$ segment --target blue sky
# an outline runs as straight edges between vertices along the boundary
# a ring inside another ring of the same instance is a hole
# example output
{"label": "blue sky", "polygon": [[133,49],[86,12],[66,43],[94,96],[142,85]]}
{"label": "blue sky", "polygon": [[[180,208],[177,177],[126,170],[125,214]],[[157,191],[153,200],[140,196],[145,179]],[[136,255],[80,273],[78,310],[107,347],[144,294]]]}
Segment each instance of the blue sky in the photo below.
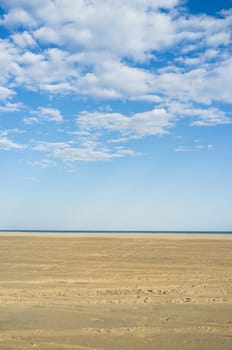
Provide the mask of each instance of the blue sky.
{"label": "blue sky", "polygon": [[0,186],[1,196],[0,229],[11,229],[184,230],[232,230],[232,161],[232,116],[231,112],[232,90],[232,64],[231,47],[232,1],[130,0],[126,1],[100,0],[42,0],[38,1],[20,0],[0,0]]}

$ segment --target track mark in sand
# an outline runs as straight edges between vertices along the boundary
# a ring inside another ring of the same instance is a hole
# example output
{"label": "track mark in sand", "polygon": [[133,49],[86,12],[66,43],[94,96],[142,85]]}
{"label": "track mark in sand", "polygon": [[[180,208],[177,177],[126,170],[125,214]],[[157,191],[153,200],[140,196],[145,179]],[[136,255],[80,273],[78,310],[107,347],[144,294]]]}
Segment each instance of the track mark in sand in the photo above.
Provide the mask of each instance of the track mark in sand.
{"label": "track mark in sand", "polygon": [[[19,337],[32,337],[40,339],[40,337],[47,337],[49,338],[62,336],[65,337],[81,335],[98,335],[111,334],[117,336],[121,336],[127,334],[133,334],[137,335],[142,334],[150,335],[157,334],[169,334],[170,332],[174,333],[178,333],[184,334],[188,333],[197,334],[217,334],[232,337],[232,330],[231,325],[213,324],[215,325],[192,325],[180,324],[179,326],[175,326],[170,324],[170,326],[163,327],[163,325],[151,327],[147,326],[135,326],[113,327],[86,327],[76,328],[72,330],[63,329],[62,331],[56,330],[43,329],[31,330],[19,329],[16,331],[8,330],[4,331],[5,336],[1,336],[1,342],[7,340],[14,340],[17,335],[17,340],[22,339]],[[32,341],[36,343],[36,340]]]}
{"label": "track mark in sand", "polygon": [[43,286],[42,288],[25,288],[21,289],[17,288],[4,288],[0,289],[0,305],[32,305],[55,307],[61,307],[64,303],[69,309],[71,305],[75,306],[80,305],[113,304],[123,304],[127,305],[144,303],[147,304],[151,303],[166,304],[225,304],[232,305],[232,296],[228,295],[224,297],[211,297],[198,294],[196,289],[194,294],[192,293],[187,293],[186,288],[177,288],[174,286],[170,288],[155,288],[147,286],[142,286],[139,288],[93,288],[89,287],[83,288],[68,288],[64,285],[63,289],[61,286],[52,288]]}
{"label": "track mark in sand", "polygon": [[130,257],[136,254],[137,253],[137,249],[133,249],[135,250],[130,251],[127,253],[122,255],[122,259],[120,260],[123,260],[125,258]]}
{"label": "track mark in sand", "polygon": [[42,348],[43,345],[47,347],[52,350],[53,348],[54,350],[61,349],[67,349],[84,350],[101,350],[98,348],[87,345],[74,344],[63,343],[59,342],[60,343],[54,342],[50,342],[42,343],[44,342],[37,344],[36,347]]}

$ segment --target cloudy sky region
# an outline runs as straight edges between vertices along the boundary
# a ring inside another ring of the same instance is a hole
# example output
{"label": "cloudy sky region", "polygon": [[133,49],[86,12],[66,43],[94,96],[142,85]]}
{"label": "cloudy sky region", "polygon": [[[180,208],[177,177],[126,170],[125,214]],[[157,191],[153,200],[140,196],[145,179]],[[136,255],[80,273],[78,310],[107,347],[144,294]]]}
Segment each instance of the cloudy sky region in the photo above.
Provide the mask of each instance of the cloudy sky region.
{"label": "cloudy sky region", "polygon": [[1,196],[0,229],[15,229],[180,230],[232,230],[232,115],[231,111],[232,95],[232,58],[231,51],[232,15],[232,0],[196,0],[33,0],[0,0],[0,192]]}

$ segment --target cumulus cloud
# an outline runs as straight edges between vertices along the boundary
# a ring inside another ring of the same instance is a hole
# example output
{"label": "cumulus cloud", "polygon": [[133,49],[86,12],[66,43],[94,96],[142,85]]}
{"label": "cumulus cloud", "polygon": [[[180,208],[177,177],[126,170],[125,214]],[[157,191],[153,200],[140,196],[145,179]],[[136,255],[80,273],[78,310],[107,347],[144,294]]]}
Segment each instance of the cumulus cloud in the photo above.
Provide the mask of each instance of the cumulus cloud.
{"label": "cumulus cloud", "polygon": [[37,113],[37,114],[40,118],[44,120],[57,122],[61,122],[63,121],[63,117],[58,109],[51,108],[39,107]]}
{"label": "cumulus cloud", "polygon": [[75,61],[73,61],[67,52],[61,50],[56,48],[52,48],[39,53],[35,53],[30,51],[27,51],[17,57],[17,62],[21,69],[19,69],[15,75],[15,81],[18,86],[24,85],[31,90],[45,90],[54,93],[61,91],[65,91],[74,89],[74,86],[71,86],[71,82],[77,79],[78,75],[78,70],[75,69]]}
{"label": "cumulus cloud", "polygon": [[0,24],[4,25],[10,28],[19,27],[17,26],[30,27],[35,26],[36,24],[35,20],[33,18],[28,11],[27,11],[22,8],[20,8],[20,4],[19,3],[19,7],[14,7],[10,9],[8,13],[3,16],[3,19],[1,19]]}
{"label": "cumulus cloud", "polygon": [[[122,146],[115,142],[114,137],[120,136],[116,140],[120,143],[132,138],[141,138],[147,136],[167,133],[167,129],[171,126],[168,113],[163,109],[156,109],[141,113],[136,113],[130,117],[119,113],[99,112],[90,112],[84,111],[79,114],[77,120],[77,124],[78,130],[69,132],[70,140],[63,142],[51,142],[43,141],[35,142],[31,146],[34,151],[45,153],[50,157],[61,160],[65,162],[84,161],[104,161],[127,156],[135,156],[139,154],[133,150]],[[36,162],[31,165],[46,166],[40,162]],[[107,137],[105,133],[109,133]],[[104,134],[104,138],[101,137]]]}
{"label": "cumulus cloud", "polygon": [[57,109],[45,107],[38,107],[37,110],[31,112],[32,116],[26,117],[24,119],[24,123],[28,125],[33,124],[37,124],[45,121],[52,122],[60,123],[63,122],[63,117],[60,111]]}
{"label": "cumulus cloud", "polygon": [[13,35],[12,34],[12,38],[15,44],[21,48],[31,47],[35,47],[36,46],[36,42],[30,33],[26,31],[22,32],[24,33],[17,33]]}
{"label": "cumulus cloud", "polygon": [[215,108],[211,108],[213,109],[203,110],[199,109],[191,110],[188,113],[192,116],[197,116],[198,118],[199,119],[193,122],[192,121],[192,125],[205,126],[211,126],[223,124],[230,124],[232,123],[232,119],[228,116],[227,117],[226,113]]}
{"label": "cumulus cloud", "polygon": [[113,132],[118,132],[128,137],[142,137],[152,135],[162,134],[167,133],[167,129],[171,124],[168,113],[163,109],[153,109],[155,110],[148,111],[141,113],[137,113],[129,117],[125,115],[118,113],[104,113],[92,112],[94,113],[83,111],[77,119],[77,123],[80,128],[86,130],[100,130],[104,129]]}
{"label": "cumulus cloud", "polygon": [[[15,80],[16,85],[30,89],[47,91],[51,94],[64,93],[99,97],[105,99],[136,99],[153,102],[157,102],[161,98],[171,97],[180,100],[192,100],[202,103],[209,103],[218,99],[228,102],[231,95],[231,87],[226,94],[223,84],[213,84],[218,88],[212,89],[212,82],[226,79],[225,72],[231,72],[230,63],[218,48],[229,44],[231,40],[232,13],[228,11],[223,13],[217,18],[205,15],[189,15],[181,9],[182,1],[174,0],[170,1],[160,0],[155,2],[146,0],[128,1],[90,1],[79,0],[74,2],[70,0],[42,1],[38,2],[24,1],[5,1],[1,2],[5,11],[0,22],[12,30],[11,40],[5,40],[1,49],[5,56],[2,66],[9,67],[9,72],[3,72],[3,77]],[[198,55],[183,57],[182,63],[187,66],[178,71],[178,63],[167,72],[157,69],[151,69],[150,60],[157,62],[159,67],[163,59],[162,55],[176,45],[176,59],[180,58],[179,50],[190,48]],[[209,66],[204,65],[209,58],[217,60]],[[24,30],[19,32],[14,31],[23,26]],[[40,49],[35,51],[37,44]],[[220,61],[221,69],[217,66]],[[198,65],[196,70],[193,65]],[[143,64],[138,66],[138,62]]]}
{"label": "cumulus cloud", "polygon": [[23,103],[19,102],[15,103],[7,102],[3,105],[0,105],[0,112],[17,112],[23,109],[24,106]]}
{"label": "cumulus cloud", "polygon": [[[86,99],[93,98],[99,101],[117,100],[144,103],[144,111],[140,113],[85,111],[79,113],[77,120],[78,130],[72,136],[79,144],[68,143],[40,143],[40,150],[63,160],[91,160],[116,158],[135,153],[131,150],[113,147],[107,148],[101,140],[101,134],[106,133],[107,145],[125,141],[129,139],[164,134],[180,119],[188,117],[191,126],[209,126],[231,123],[231,118],[223,104],[231,104],[232,92],[232,72],[231,43],[232,11],[223,11],[215,17],[204,14],[190,15],[181,0],[130,0],[126,1],[102,0],[54,0],[33,1],[29,0],[2,0],[1,5],[4,11],[0,19],[0,25],[5,27],[10,34],[0,40],[0,112],[20,111],[24,106],[15,100],[18,92],[21,97],[28,90],[34,94],[42,92],[43,96],[52,98],[56,96]],[[34,124],[38,127],[46,122],[62,123],[66,120],[54,102],[54,108],[46,107],[39,107],[28,114],[23,120],[26,125]]]}
{"label": "cumulus cloud", "polygon": [[11,140],[7,137],[1,136],[1,133],[0,135],[0,149],[6,150],[19,149],[24,149],[26,146],[19,144],[16,143]]}
{"label": "cumulus cloud", "polygon": [[1,86],[0,87],[0,101],[6,100],[8,98],[15,94],[14,91],[11,90],[11,89]]}
{"label": "cumulus cloud", "polygon": [[[179,1],[157,1],[155,4],[151,1],[118,2],[108,1],[95,1],[89,2],[81,0],[74,2],[70,0],[68,1],[43,1],[33,4],[28,2],[14,3],[2,1],[7,11],[3,18],[1,23],[9,27],[16,26],[23,26],[31,30],[35,28],[34,37],[42,43],[44,43],[74,48],[81,48],[88,51],[111,51],[112,55],[123,56],[129,56],[136,59],[143,59],[146,55],[146,51],[156,48],[168,47],[173,42],[175,33],[175,26],[169,13],[164,13],[159,11],[160,8],[164,8],[168,11],[175,7]],[[156,31],[156,35],[152,34]]]}
{"label": "cumulus cloud", "polygon": [[217,108],[212,108],[208,107],[204,108],[200,108],[195,106],[190,103],[178,103],[172,102],[165,105],[170,114],[175,115],[177,119],[181,119],[187,117],[191,120],[190,124],[194,126],[213,126],[223,124],[231,124],[232,120],[230,116],[225,112]]}
{"label": "cumulus cloud", "polygon": [[24,124],[29,125],[35,124],[39,124],[40,122],[40,120],[36,117],[27,117],[23,118],[23,120]]}
{"label": "cumulus cloud", "polygon": [[13,43],[12,43],[7,39],[0,39],[0,99],[4,99],[12,97],[17,94],[13,88],[12,79],[14,80],[21,69],[17,63],[17,59],[18,59],[20,54],[18,50]]}
{"label": "cumulus cloud", "polygon": [[54,157],[55,158],[60,159],[65,162],[84,161],[100,161],[98,160],[104,161],[123,157],[127,154],[131,155],[135,154],[132,150],[128,150],[123,148],[117,150],[107,149],[104,147],[100,148],[88,147],[76,147],[70,142],[47,142],[43,141],[34,146],[34,150],[41,152],[45,152]]}

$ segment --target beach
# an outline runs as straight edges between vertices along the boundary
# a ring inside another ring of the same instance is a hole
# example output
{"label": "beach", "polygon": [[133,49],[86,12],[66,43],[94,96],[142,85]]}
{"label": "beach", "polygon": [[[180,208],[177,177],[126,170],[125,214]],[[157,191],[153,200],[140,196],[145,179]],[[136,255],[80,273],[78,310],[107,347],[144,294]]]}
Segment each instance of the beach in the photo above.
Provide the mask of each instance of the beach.
{"label": "beach", "polygon": [[185,349],[232,350],[232,235],[220,234],[153,234],[132,233],[128,234],[58,233],[0,232],[0,350],[43,349],[124,350]]}

